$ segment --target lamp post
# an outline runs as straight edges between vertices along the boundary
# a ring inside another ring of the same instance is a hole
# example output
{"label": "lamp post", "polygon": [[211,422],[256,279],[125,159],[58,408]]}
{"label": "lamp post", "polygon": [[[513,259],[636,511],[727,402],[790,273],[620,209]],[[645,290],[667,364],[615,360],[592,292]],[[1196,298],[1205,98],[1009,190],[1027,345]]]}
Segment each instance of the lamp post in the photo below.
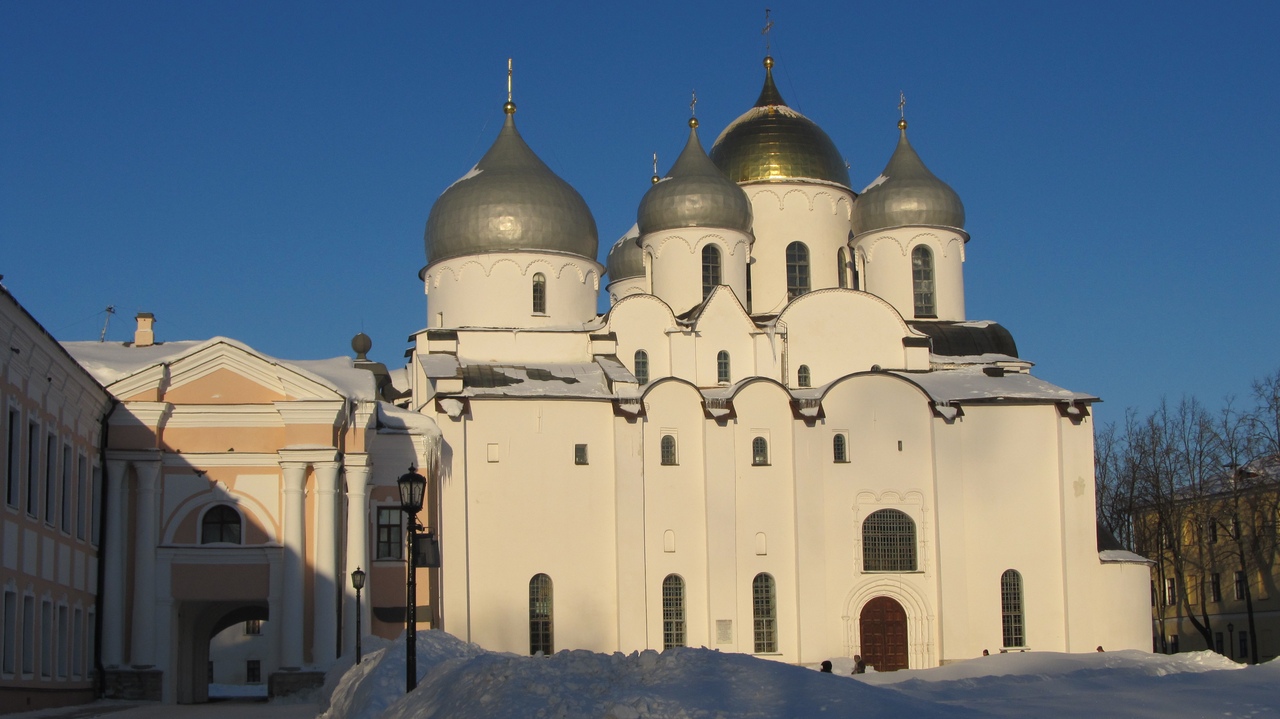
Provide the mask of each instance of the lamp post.
{"label": "lamp post", "polygon": [[406,645],[406,693],[413,691],[417,685],[416,670],[416,559],[415,552],[417,531],[422,527],[418,524],[417,515],[422,509],[427,478],[415,471],[415,467],[411,465],[408,471],[397,480],[400,494],[402,512],[406,513],[407,556]]}
{"label": "lamp post", "polygon": [[356,660],[357,664],[361,663],[362,655],[361,639],[362,627],[361,600],[361,591],[365,585],[366,573],[359,567],[351,573],[351,578],[352,584],[356,592],[356,627],[355,638]]}

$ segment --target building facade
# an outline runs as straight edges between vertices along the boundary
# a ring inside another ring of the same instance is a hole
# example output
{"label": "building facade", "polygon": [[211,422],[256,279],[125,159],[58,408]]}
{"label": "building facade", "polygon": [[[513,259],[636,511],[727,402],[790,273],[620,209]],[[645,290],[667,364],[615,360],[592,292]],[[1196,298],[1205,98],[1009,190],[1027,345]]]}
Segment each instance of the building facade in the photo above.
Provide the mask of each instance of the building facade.
{"label": "building facade", "polygon": [[89,701],[94,695],[96,637],[99,630],[98,596],[100,513],[102,494],[102,420],[110,408],[110,395],[82,369],[6,289],[0,286],[0,335],[5,343],[0,358],[0,410],[3,414],[4,499],[0,519],[0,714]]}

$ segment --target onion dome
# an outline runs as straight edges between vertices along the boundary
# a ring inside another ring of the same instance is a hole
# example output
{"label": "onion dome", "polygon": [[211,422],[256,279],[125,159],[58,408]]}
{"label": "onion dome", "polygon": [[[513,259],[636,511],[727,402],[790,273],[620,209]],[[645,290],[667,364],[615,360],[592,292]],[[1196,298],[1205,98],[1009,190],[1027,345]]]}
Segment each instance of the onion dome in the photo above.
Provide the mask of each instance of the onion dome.
{"label": "onion dome", "polygon": [[644,234],[668,229],[694,227],[707,227],[729,229],[750,233],[752,224],[752,214],[750,202],[741,188],[727,179],[705,153],[698,139],[696,118],[691,118],[688,142],[665,179],[656,183],[645,193],[638,210],[638,230]]}
{"label": "onion dome", "polygon": [[964,207],[956,192],[927,169],[907,139],[905,119],[899,122],[900,138],[897,147],[881,175],[866,188],[854,203],[852,215],[852,230],[855,235],[888,228],[906,226],[937,226],[963,230],[965,219]]}
{"label": "onion dome", "polygon": [[598,238],[596,223],[582,196],[551,170],[524,142],[514,123],[515,106],[509,100],[504,107],[506,119],[497,139],[475,167],[443,192],[432,208],[426,226],[424,241],[428,265],[441,260],[476,253],[529,250],[568,253],[595,260]]}
{"label": "onion dome", "polygon": [[766,76],[764,86],[755,106],[732,122],[717,138],[710,152],[710,159],[734,182],[803,179],[820,180],[850,187],[848,168],[832,140],[816,123],[786,105],[772,78],[773,58],[765,57]]}
{"label": "onion dome", "polygon": [[606,263],[607,267],[607,273],[611,282],[631,278],[644,276],[645,272],[643,260],[643,251],[637,242],[640,234],[638,224],[632,226],[613,246],[609,251]]}

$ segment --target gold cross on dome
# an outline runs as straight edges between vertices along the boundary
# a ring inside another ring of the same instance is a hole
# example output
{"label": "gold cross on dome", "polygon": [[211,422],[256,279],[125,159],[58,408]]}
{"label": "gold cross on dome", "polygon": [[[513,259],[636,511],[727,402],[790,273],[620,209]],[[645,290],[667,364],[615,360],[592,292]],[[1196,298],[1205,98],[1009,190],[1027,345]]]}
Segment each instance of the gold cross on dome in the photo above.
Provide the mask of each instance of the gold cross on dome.
{"label": "gold cross on dome", "polygon": [[770,9],[766,7],[766,22],[762,30],[762,34],[764,35],[766,43],[766,55],[768,55],[770,50],[770,38],[769,34],[774,24],[770,17]]}
{"label": "gold cross on dome", "polygon": [[692,97],[690,105],[691,112],[691,116],[696,116],[696,105],[697,101],[696,90],[692,90]]}
{"label": "gold cross on dome", "polygon": [[510,103],[512,99],[512,58],[508,58],[507,87],[507,99]]}
{"label": "gold cross on dome", "polygon": [[900,111],[900,115],[901,119],[905,119],[905,106],[906,102],[905,97],[905,93],[900,90],[900,100],[898,104],[898,108]]}

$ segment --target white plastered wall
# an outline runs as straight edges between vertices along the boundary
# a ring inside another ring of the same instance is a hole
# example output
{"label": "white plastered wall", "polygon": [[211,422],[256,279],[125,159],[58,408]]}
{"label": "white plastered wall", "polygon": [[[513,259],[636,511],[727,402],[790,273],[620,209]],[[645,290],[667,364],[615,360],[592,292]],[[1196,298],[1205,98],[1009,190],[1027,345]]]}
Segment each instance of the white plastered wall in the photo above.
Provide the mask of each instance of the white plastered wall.
{"label": "white plastered wall", "polygon": [[[508,252],[469,255],[441,261],[428,266],[423,283],[428,297],[428,326],[454,328],[467,326],[526,328],[578,324],[588,321],[596,315],[596,299],[603,267],[594,261],[574,255],[540,252]],[[546,312],[533,312],[533,279],[539,273],[546,279]]]}
{"label": "white plastered wall", "polygon": [[792,242],[801,241],[808,247],[810,258],[810,290],[840,287],[837,271],[837,252],[848,243],[853,196],[849,191],[834,185],[785,182],[747,184],[743,188],[751,201],[754,216],[753,231],[756,239],[752,252],[752,295],[751,312],[756,314],[780,312],[787,303],[786,247]]}
{"label": "white plastered wall", "polygon": [[718,248],[720,253],[720,284],[727,285],[745,304],[746,292],[746,269],[750,254],[751,241],[748,235],[733,230],[709,228],[682,228],[645,234],[640,238],[652,287],[652,293],[666,302],[677,315],[683,313],[702,303],[702,254],[705,246],[712,245]]}
{"label": "white plastered wall", "polygon": [[961,321],[965,319],[963,268],[966,236],[953,230],[941,228],[903,227],[862,234],[853,240],[853,244],[863,270],[861,276],[862,289],[888,301],[908,320],[916,319],[914,312],[914,284],[911,254],[915,247],[925,245],[933,253],[935,284],[936,317],[927,319]]}

